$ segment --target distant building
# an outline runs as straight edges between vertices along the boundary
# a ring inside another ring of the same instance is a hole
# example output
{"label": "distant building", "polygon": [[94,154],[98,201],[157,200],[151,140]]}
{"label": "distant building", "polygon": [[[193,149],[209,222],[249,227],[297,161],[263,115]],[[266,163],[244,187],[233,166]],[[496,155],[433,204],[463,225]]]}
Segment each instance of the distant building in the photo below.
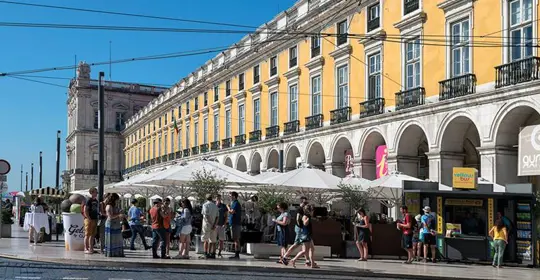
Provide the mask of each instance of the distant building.
{"label": "distant building", "polygon": [[[68,133],[66,140],[67,169],[62,176],[64,180],[64,189],[70,191],[90,188],[97,185],[98,149],[98,81],[90,77],[90,66],[82,61],[78,66],[77,77],[70,82],[67,104]],[[129,83],[110,81],[105,81],[105,179],[105,184],[121,181],[121,171],[124,167],[123,156],[124,140],[120,132],[125,128],[125,122],[153,99],[166,90],[166,88]]]}

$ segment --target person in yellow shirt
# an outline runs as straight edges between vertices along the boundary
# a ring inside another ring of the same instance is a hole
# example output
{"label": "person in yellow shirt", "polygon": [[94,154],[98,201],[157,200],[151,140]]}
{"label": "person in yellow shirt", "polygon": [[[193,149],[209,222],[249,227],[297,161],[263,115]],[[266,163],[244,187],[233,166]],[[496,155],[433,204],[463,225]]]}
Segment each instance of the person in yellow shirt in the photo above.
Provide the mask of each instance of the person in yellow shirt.
{"label": "person in yellow shirt", "polygon": [[491,229],[489,235],[493,238],[493,242],[495,250],[495,254],[494,254],[492,266],[494,267],[501,268],[502,263],[504,254],[505,248],[508,243],[508,235],[507,230],[503,223],[502,219],[498,219],[495,224]]}

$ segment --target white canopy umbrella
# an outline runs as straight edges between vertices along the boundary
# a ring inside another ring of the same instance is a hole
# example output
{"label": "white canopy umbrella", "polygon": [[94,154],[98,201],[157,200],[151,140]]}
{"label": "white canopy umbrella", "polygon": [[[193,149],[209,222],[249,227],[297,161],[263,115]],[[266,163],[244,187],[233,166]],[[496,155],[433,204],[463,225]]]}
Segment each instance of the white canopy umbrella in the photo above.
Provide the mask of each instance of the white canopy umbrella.
{"label": "white canopy umbrella", "polygon": [[197,160],[188,163],[182,168],[175,169],[176,172],[169,174],[165,174],[168,176],[160,176],[154,179],[151,178],[143,181],[143,183],[152,184],[163,182],[171,183],[171,185],[181,185],[189,182],[193,180],[193,174],[202,171],[211,172],[219,178],[225,179],[228,185],[259,185],[253,178],[253,177],[242,172],[214,161],[204,160]]}
{"label": "white canopy umbrella", "polygon": [[264,183],[274,185],[286,187],[299,188],[319,189],[328,190],[336,190],[339,188],[337,187],[341,182],[341,178],[338,177],[326,172],[319,169],[307,167],[300,167],[300,168],[284,173],[278,176],[272,177],[264,181]]}
{"label": "white canopy umbrella", "polygon": [[423,181],[419,179],[411,176],[409,176],[397,171],[394,171],[371,182],[368,186],[372,193],[374,198],[381,200],[381,202],[381,203],[388,204],[382,201],[383,200],[387,200],[391,202],[386,206],[393,207],[402,199],[403,189],[402,185],[403,181]]}
{"label": "white canopy umbrella", "polygon": [[153,195],[155,196],[150,197],[150,200],[161,199],[162,199],[162,197],[158,195]]}
{"label": "white canopy umbrella", "polygon": [[350,176],[342,179],[342,184],[358,186],[367,188],[372,181],[367,179],[353,176]]}
{"label": "white canopy umbrella", "polygon": [[19,197],[25,197],[25,196],[24,192],[17,192],[16,196]]}
{"label": "white canopy umbrella", "polygon": [[79,194],[84,196],[89,197],[91,196],[88,189],[84,190],[78,190],[70,192],[72,194]]}
{"label": "white canopy umbrella", "polygon": [[269,171],[265,172],[263,172],[257,175],[253,176],[253,179],[256,181],[260,182],[269,180],[273,178],[278,177],[284,174],[284,173]]}
{"label": "white canopy umbrella", "polygon": [[174,185],[175,181],[171,180],[170,181],[170,176],[176,173],[185,168],[185,164],[179,164],[171,166],[169,168],[160,171],[147,174],[146,176],[135,179],[136,181],[140,183],[145,182],[152,182],[152,184],[164,186],[167,185]]}

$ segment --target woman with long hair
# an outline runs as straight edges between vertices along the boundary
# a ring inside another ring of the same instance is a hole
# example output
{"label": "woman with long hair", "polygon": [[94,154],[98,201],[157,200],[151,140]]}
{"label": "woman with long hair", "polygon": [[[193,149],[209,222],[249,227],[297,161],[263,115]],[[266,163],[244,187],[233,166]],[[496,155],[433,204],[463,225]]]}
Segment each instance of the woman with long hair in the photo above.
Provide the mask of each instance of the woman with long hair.
{"label": "woman with long hair", "polygon": [[273,219],[277,226],[277,239],[276,237],[277,244],[280,248],[281,251],[280,256],[280,260],[277,262],[285,264],[287,261],[285,255],[287,251],[289,235],[289,230],[290,216],[287,210],[288,208],[287,203],[282,202],[277,205],[277,209],[280,213],[277,219]]}
{"label": "woman with long hair", "polygon": [[105,222],[107,218],[106,211],[107,201],[111,194],[107,193],[103,195],[103,200],[104,201],[100,202],[100,207],[99,212],[100,218],[98,222],[98,234],[97,238],[99,242],[100,246],[100,250],[102,254],[104,254],[105,246]]}
{"label": "woman with long hair", "polygon": [[355,223],[357,230],[357,239],[356,244],[359,251],[360,255],[359,261],[367,261],[368,255],[368,242],[370,238],[370,223],[369,218],[366,214],[365,210],[361,207],[357,212],[357,219]]}
{"label": "woman with long hair", "polygon": [[181,218],[182,220],[182,228],[180,233],[179,246],[179,254],[173,258],[177,259],[189,259],[190,246],[191,242],[192,223],[192,219],[193,209],[190,200],[186,198],[181,201],[181,205],[183,209]]}
{"label": "woman with long hair", "polygon": [[312,241],[312,234],[313,236],[312,226],[313,206],[308,204],[304,208],[304,214],[302,218],[303,224],[303,230],[301,234],[300,240],[302,243],[302,250],[290,261],[293,267],[297,267],[295,265],[296,260],[304,255],[307,255],[307,260],[311,268],[319,268],[314,261],[314,255],[315,251],[314,249],[314,245]]}
{"label": "woman with long hair", "polygon": [[508,243],[508,235],[507,230],[502,220],[503,219],[497,219],[495,225],[490,229],[489,235],[493,238],[493,242],[495,250],[495,254],[493,260],[492,266],[500,269],[502,265],[505,248]]}
{"label": "woman with long hair", "polygon": [[123,243],[122,230],[122,220],[124,219],[124,215],[121,212],[118,206],[118,202],[120,198],[118,194],[112,193],[107,200],[107,204],[105,209],[107,217],[105,224],[105,237],[104,241],[105,245],[105,257],[124,257]]}

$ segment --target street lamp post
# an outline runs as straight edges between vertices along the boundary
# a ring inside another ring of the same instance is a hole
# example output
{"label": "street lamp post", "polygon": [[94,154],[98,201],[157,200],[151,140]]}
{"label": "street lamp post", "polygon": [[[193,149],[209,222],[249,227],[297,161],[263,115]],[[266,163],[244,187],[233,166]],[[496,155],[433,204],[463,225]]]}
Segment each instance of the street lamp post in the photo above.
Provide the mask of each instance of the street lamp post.
{"label": "street lamp post", "polygon": [[56,188],[59,189],[60,187],[60,182],[59,184],[60,176],[60,140],[61,132],[59,129],[57,132],[57,137],[56,162]]}
{"label": "street lamp post", "polygon": [[41,190],[42,186],[42,176],[43,172],[42,172],[43,167],[42,162],[43,164],[42,159],[42,151],[40,151],[39,168],[39,187]]}
{"label": "street lamp post", "polygon": [[98,89],[98,105],[99,109],[98,114],[98,127],[99,133],[98,150],[99,154],[98,159],[98,201],[101,202],[103,201],[104,189],[104,124],[105,126],[104,117],[105,113],[104,112],[104,84],[103,86],[104,78],[104,72],[99,72]]}
{"label": "street lamp post", "polygon": [[30,185],[30,189],[33,190],[34,174],[34,167],[32,162],[31,164],[31,174]]}

